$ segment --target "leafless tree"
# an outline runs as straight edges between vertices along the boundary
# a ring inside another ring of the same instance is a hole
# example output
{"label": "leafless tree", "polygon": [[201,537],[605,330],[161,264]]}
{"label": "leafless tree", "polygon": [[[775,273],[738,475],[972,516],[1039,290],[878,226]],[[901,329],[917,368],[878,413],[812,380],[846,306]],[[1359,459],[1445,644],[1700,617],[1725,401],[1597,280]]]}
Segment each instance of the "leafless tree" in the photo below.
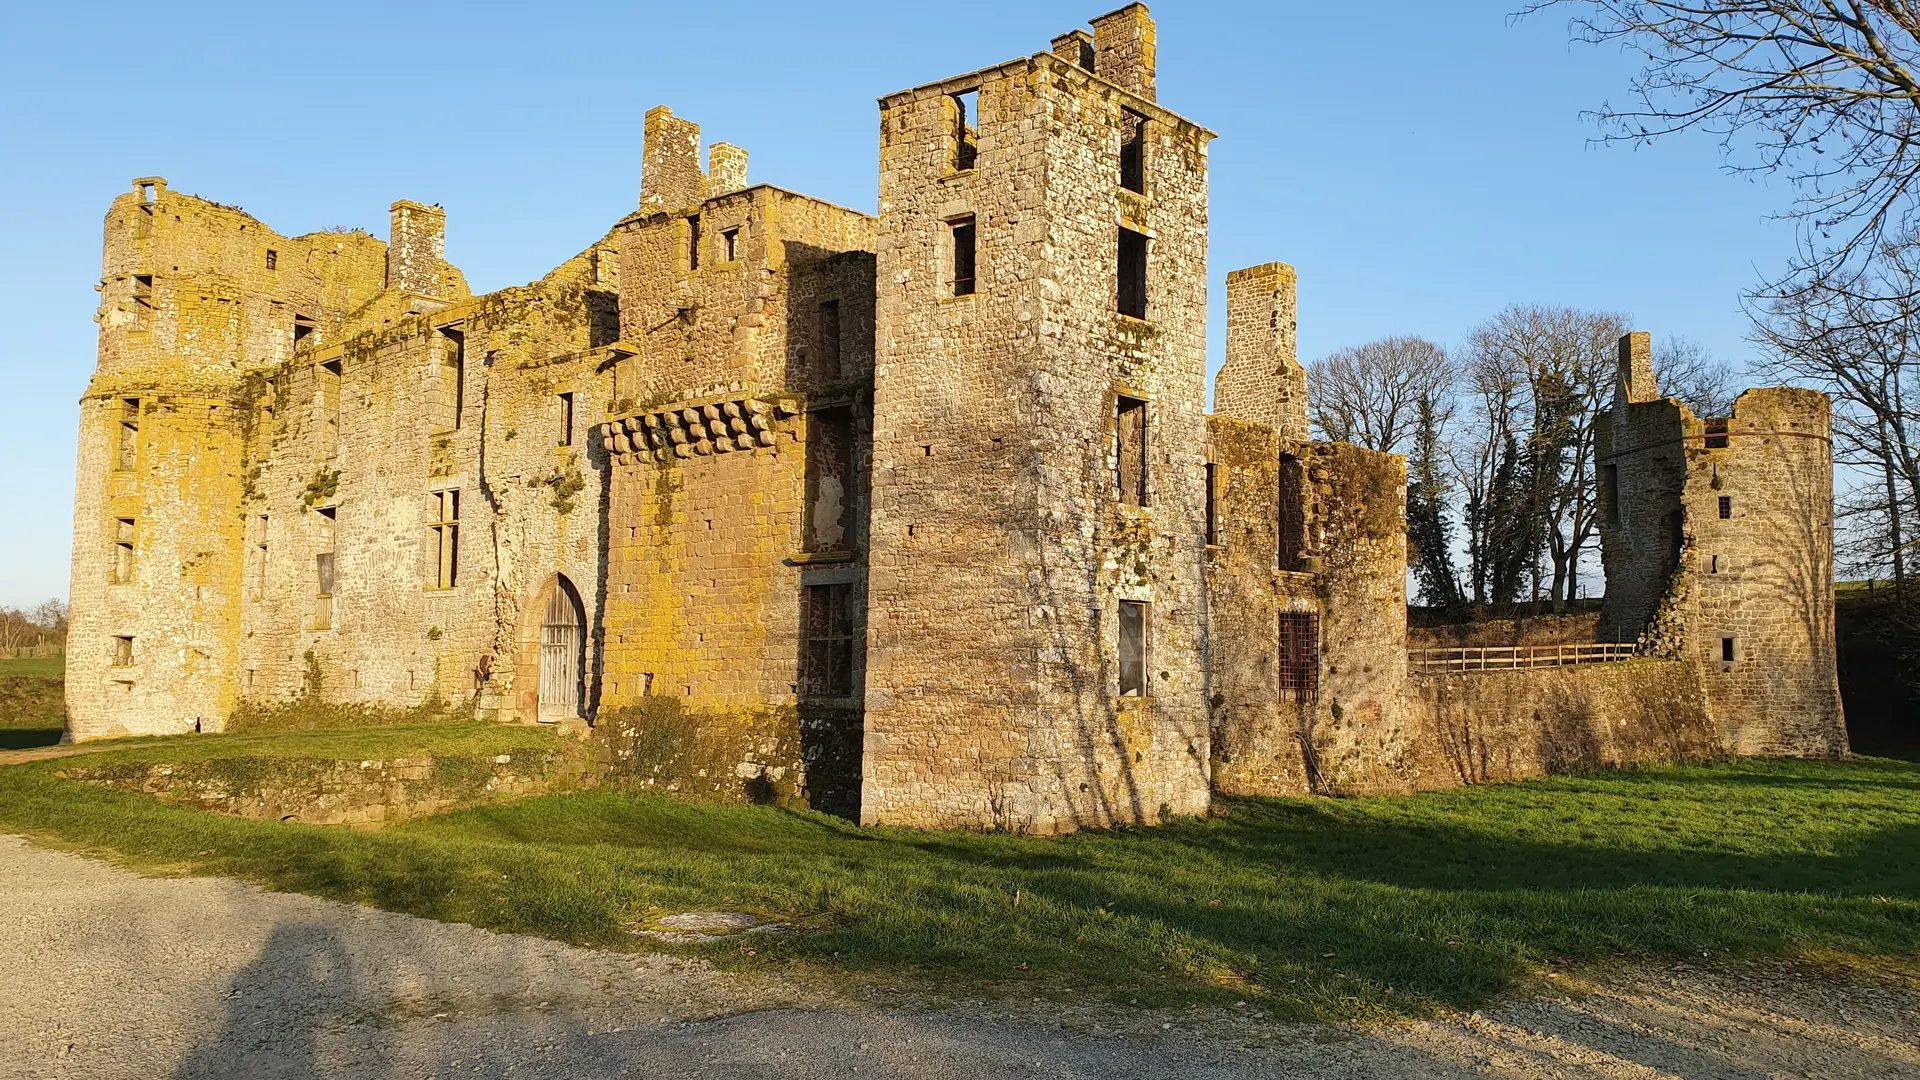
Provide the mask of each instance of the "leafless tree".
{"label": "leafless tree", "polygon": [[1455,372],[1444,348],[1419,337],[1394,336],[1339,351],[1310,365],[1313,420],[1325,438],[1387,452],[1401,452],[1418,427],[1421,401],[1431,404],[1450,402]]}
{"label": "leafless tree", "polygon": [[[1619,339],[1628,321],[1618,314],[1522,304],[1500,312],[1470,334],[1466,364],[1473,435],[1455,449],[1456,475],[1468,500],[1469,572],[1477,603],[1506,601],[1518,592],[1519,576],[1527,577],[1534,602],[1549,598],[1560,609],[1574,597],[1582,556],[1593,544],[1598,515],[1594,487],[1594,417],[1610,398]],[[1551,574],[1543,574],[1543,556]]]}
{"label": "leafless tree", "polygon": [[1520,14],[1573,7],[1572,32],[1577,40],[1618,45],[1645,62],[1632,84],[1634,107],[1598,111],[1606,140],[1636,143],[1691,130],[1720,138],[1730,169],[1737,173],[1784,176],[1799,193],[1788,215],[1802,222],[1801,250],[1789,275],[1805,284],[1870,258],[1883,241],[1912,231],[1920,176],[1920,5],[1910,0],[1533,0]]}
{"label": "leafless tree", "polygon": [[1860,489],[1843,493],[1841,511],[1852,532],[1844,538],[1868,549],[1855,559],[1891,568],[1897,580],[1906,580],[1916,521],[1920,519],[1920,291],[1920,236],[1882,246],[1874,261],[1857,271],[1776,299],[1756,315],[1756,340],[1768,350],[1768,372],[1786,380],[1812,386],[1833,395],[1836,464],[1868,478]]}
{"label": "leafless tree", "polygon": [[1730,416],[1734,402],[1744,385],[1740,369],[1714,357],[1699,344],[1683,338],[1669,337],[1657,340],[1653,355],[1653,367],[1661,393],[1684,404],[1699,418]]}

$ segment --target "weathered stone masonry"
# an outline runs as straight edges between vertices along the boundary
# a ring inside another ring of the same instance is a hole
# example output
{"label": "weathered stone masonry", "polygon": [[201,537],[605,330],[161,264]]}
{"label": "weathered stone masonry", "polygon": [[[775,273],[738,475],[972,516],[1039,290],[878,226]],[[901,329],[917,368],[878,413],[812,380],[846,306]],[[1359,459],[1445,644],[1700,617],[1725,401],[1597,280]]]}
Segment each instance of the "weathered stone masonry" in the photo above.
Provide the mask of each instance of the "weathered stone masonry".
{"label": "weathered stone masonry", "polygon": [[68,691],[71,738],[219,730],[242,704],[303,698],[392,707],[444,701],[494,720],[593,722],[602,769],[634,783],[704,797],[792,802],[879,823],[1053,831],[1205,813],[1212,794],[1398,791],[1528,775],[1581,762],[1642,761],[1710,753],[1844,753],[1832,658],[1830,453],[1825,399],[1799,390],[1750,391],[1727,421],[1701,421],[1656,394],[1644,335],[1624,342],[1620,401],[1602,426],[1606,640],[1645,643],[1630,663],[1507,673],[1409,674],[1402,459],[1310,438],[1292,267],[1274,262],[1227,275],[1227,359],[1205,412],[1208,130],[1158,105],[1154,22],[1134,3],[1030,56],[881,98],[877,218],[747,179],[746,151],[715,142],[701,168],[699,127],[663,106],[646,113],[639,208],[539,282],[475,297],[445,255],[445,211],[408,200],[392,204],[387,243],[359,231],[284,237],[243,212],[140,179],[106,216],[98,368],[81,406]]}

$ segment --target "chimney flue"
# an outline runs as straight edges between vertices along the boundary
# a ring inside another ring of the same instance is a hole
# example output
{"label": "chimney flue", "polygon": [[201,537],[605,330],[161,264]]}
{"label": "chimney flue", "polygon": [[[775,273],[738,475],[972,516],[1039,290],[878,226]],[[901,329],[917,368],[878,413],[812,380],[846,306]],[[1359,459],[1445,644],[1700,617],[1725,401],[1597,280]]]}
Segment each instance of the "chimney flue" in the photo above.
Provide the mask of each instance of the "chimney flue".
{"label": "chimney flue", "polygon": [[386,286],[414,293],[432,295],[435,291],[435,283],[445,259],[445,212],[442,208],[401,199],[390,206],[390,236],[387,257]]}
{"label": "chimney flue", "polygon": [[1155,25],[1146,6],[1140,3],[1134,3],[1093,20],[1095,75],[1150,101],[1156,101],[1156,34]]}

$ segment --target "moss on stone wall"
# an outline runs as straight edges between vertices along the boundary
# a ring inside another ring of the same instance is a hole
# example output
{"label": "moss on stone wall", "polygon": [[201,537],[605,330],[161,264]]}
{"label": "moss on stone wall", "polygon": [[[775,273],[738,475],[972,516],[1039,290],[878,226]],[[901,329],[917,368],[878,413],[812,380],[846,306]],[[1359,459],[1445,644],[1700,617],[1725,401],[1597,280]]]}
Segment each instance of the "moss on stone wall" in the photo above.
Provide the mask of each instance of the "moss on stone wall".
{"label": "moss on stone wall", "polygon": [[604,717],[596,731],[604,769],[615,780],[698,799],[805,807],[852,818],[858,811],[861,739],[858,709],[805,705],[716,710],[690,708],[674,697],[647,696]]}

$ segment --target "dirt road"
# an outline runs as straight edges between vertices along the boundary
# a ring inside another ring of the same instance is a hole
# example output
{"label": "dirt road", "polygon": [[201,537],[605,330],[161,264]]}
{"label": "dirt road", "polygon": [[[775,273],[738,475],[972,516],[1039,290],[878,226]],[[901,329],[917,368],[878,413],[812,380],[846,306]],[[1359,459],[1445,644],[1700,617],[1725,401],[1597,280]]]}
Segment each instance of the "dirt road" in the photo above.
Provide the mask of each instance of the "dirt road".
{"label": "dirt road", "polygon": [[416,1078],[819,1078],[848,1076],[926,1080],[996,1077],[1101,1078],[1615,1078],[1912,1077],[1920,1074],[1920,993],[1827,980],[1787,966],[1641,968],[1589,981],[1561,978],[1565,991],[1455,1019],[1356,1030],[1267,1024],[1239,1014],[1171,1014],[1030,1002],[925,1010],[838,999],[784,983],[736,978],[695,962],[605,953],[252,888],[222,879],[155,879],[0,836],[0,1077],[412,1080]]}

